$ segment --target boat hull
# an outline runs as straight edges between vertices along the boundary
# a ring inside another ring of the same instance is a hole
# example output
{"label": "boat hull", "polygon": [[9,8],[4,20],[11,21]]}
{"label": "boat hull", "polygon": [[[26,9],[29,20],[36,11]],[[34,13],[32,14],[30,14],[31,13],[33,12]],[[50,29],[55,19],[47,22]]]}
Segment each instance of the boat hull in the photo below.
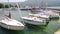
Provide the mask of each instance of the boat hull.
{"label": "boat hull", "polygon": [[7,25],[3,23],[0,22],[0,26],[6,28],[6,29],[17,30],[23,30],[24,28],[24,26],[15,26]]}
{"label": "boat hull", "polygon": [[6,29],[15,30],[23,30],[25,26],[21,23],[17,21],[12,19],[10,20],[6,20],[8,19],[0,21],[0,26],[6,28]]}
{"label": "boat hull", "polygon": [[28,28],[33,29],[44,29],[48,26],[46,25],[35,25],[27,23],[25,23]]}
{"label": "boat hull", "polygon": [[40,22],[42,21],[37,21],[25,19],[22,20],[26,23],[27,23],[35,25],[47,25],[46,21]]}

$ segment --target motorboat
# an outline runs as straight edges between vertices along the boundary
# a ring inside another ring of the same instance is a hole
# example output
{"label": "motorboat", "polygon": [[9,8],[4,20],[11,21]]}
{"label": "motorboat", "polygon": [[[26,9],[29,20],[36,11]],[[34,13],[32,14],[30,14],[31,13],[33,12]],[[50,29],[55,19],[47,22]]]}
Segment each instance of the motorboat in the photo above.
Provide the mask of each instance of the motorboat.
{"label": "motorboat", "polygon": [[47,23],[46,19],[44,19],[36,17],[21,17],[24,22],[29,24],[38,25],[47,25]]}
{"label": "motorboat", "polygon": [[59,17],[59,13],[57,13],[52,10],[45,11],[45,13],[51,16],[50,17],[50,18]]}
{"label": "motorboat", "polygon": [[50,16],[48,14],[42,13],[35,14],[29,13],[30,16],[34,16],[38,17],[49,20],[50,18]]}
{"label": "motorboat", "polygon": [[32,7],[31,11],[33,12],[37,12],[44,11],[39,7]]}
{"label": "motorboat", "polygon": [[[25,26],[20,22],[16,20],[11,18],[11,16],[10,9],[12,10],[15,10],[17,8],[11,8],[13,9],[9,8],[6,9],[9,11],[9,15],[5,15],[4,17],[6,18],[1,19],[0,22],[0,26],[7,29],[14,30],[23,30]],[[11,7],[9,5],[7,6]],[[9,1],[7,2],[9,3]],[[19,6],[17,7],[19,8]],[[10,10],[8,10],[8,9],[9,9]],[[18,10],[19,10],[20,9],[18,9]]]}
{"label": "motorboat", "polygon": [[20,22],[16,20],[11,18],[11,13],[9,11],[9,15],[5,15],[5,18],[0,20],[0,26],[7,29],[16,30],[23,30],[25,26]]}
{"label": "motorboat", "polygon": [[46,10],[39,13],[35,14],[29,13],[29,15],[34,16],[45,18],[49,18],[47,19],[52,18],[58,17],[59,19],[59,13],[53,12],[52,10],[46,11]]}
{"label": "motorboat", "polygon": [[11,18],[6,19],[6,18],[2,20],[0,20],[0,26],[1,26],[7,29],[16,30],[23,30],[25,26],[20,22],[14,19],[9,19]]}

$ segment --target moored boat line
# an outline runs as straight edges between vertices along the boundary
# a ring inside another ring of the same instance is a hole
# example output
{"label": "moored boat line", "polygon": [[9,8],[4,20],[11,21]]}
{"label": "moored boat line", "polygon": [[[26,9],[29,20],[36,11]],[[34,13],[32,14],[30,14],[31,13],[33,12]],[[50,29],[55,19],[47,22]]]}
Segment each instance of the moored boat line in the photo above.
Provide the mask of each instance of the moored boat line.
{"label": "moored boat line", "polygon": [[[32,14],[32,13],[29,13],[29,16],[26,17],[21,17],[23,19],[24,22],[29,23],[29,24],[38,25],[37,23],[39,22],[40,23],[40,25],[43,25],[43,24],[46,25],[47,24],[47,22],[49,22],[50,19],[52,18],[58,17],[59,18],[59,13],[54,12],[52,10],[46,10],[45,11],[43,10],[43,11],[41,11],[40,13],[37,13],[37,14]],[[39,21],[36,22],[36,20],[39,20]],[[41,21],[40,20],[42,20],[43,22],[41,23]],[[44,18],[45,20],[43,20]],[[34,22],[35,24],[33,24]],[[36,11],[37,12],[37,11]],[[48,20],[48,21],[47,20]],[[45,23],[45,24],[44,23]]]}

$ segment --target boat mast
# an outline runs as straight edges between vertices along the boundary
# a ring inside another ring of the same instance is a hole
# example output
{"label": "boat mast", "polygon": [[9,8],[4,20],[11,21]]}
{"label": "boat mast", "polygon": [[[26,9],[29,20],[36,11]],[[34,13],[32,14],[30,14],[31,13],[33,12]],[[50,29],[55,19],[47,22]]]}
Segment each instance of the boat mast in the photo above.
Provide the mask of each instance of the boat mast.
{"label": "boat mast", "polygon": [[9,4],[9,0],[7,0],[8,2],[8,7],[10,8]]}
{"label": "boat mast", "polygon": [[[9,1],[10,0],[7,0],[8,2],[8,7],[10,10]],[[9,14],[8,17],[11,18],[11,14],[9,10]]]}
{"label": "boat mast", "polygon": [[19,3],[15,3],[17,4],[18,11],[21,18],[22,16],[19,6]]}
{"label": "boat mast", "polygon": [[45,7],[47,11],[48,4],[47,0],[46,0],[45,5],[46,3],[46,7]]}
{"label": "boat mast", "polygon": [[40,7],[41,9],[43,6],[43,0],[41,0]]}
{"label": "boat mast", "polygon": [[[22,18],[22,13],[19,7],[19,3],[16,3],[18,8],[18,10],[20,17],[21,21],[22,21],[21,16]],[[21,22],[25,25],[24,22],[25,21]],[[20,2],[21,2],[21,1],[20,0]]]}

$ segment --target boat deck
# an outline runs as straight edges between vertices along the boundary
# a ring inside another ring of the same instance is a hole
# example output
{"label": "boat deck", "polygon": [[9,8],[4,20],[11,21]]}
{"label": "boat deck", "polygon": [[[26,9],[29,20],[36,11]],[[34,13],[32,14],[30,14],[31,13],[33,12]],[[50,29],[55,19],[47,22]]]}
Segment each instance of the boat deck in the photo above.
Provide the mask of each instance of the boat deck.
{"label": "boat deck", "polygon": [[5,19],[1,21],[3,23],[7,25],[18,26],[25,26],[23,24],[15,20],[11,19]]}

